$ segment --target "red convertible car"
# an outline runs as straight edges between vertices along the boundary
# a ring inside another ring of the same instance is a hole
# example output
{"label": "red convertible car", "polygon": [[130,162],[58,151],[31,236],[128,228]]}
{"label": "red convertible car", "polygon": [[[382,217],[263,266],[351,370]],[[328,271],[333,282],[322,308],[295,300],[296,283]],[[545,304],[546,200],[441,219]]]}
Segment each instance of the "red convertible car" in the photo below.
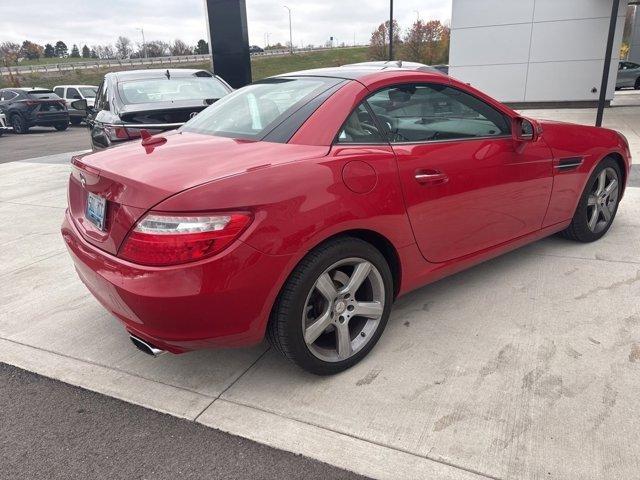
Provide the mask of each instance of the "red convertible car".
{"label": "red convertible car", "polygon": [[590,242],[601,238],[611,226],[629,174],[630,154],[626,139],[614,130],[528,119],[469,86],[444,75],[399,68],[355,67],[303,71],[269,78],[239,89],[206,109],[176,131],[82,157],[74,157],[68,192],[69,205],[61,231],[81,279],[104,307],[121,320],[137,347],[150,354],[216,347],[245,346],[258,343],[266,336],[277,350],[303,368],[317,374],[333,374],[356,364],[374,347],[385,327],[395,298],[421,286],[528,243],[558,232],[575,241]]}

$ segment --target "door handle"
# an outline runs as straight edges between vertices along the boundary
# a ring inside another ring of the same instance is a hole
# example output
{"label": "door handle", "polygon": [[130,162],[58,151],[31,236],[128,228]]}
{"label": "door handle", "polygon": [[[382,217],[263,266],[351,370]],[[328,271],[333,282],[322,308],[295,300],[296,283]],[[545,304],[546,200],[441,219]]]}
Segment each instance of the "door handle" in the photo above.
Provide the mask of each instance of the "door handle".
{"label": "door handle", "polygon": [[423,185],[430,186],[441,185],[448,182],[449,178],[446,174],[439,171],[430,169],[426,170],[419,169],[415,171],[414,177],[417,182]]}

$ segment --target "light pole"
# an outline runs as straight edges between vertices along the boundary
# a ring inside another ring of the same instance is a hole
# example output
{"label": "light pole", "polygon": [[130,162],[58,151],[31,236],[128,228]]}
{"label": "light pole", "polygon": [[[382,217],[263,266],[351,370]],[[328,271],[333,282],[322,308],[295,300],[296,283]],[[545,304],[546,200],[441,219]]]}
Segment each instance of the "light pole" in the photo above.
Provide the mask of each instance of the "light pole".
{"label": "light pole", "polygon": [[389,61],[393,60],[393,0],[390,0],[390,15],[389,20],[390,24],[389,25]]}
{"label": "light pole", "polygon": [[291,9],[288,6],[284,5],[284,9],[285,7],[288,11],[289,22],[290,40],[290,53],[293,54],[293,50],[292,33],[291,13]]}
{"label": "light pole", "polygon": [[144,31],[143,27],[135,28],[141,32],[143,44],[143,50],[145,59],[148,58],[147,55],[146,41],[145,40]]}

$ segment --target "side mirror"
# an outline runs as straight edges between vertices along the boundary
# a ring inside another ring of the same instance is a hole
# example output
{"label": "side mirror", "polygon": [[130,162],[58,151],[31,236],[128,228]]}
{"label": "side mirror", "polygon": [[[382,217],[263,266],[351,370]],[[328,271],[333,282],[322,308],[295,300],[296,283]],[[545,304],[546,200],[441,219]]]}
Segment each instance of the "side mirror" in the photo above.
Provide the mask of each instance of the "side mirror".
{"label": "side mirror", "polygon": [[514,140],[520,142],[536,141],[539,136],[539,131],[538,127],[535,122],[526,118],[522,117],[514,117],[512,124],[512,135]]}
{"label": "side mirror", "polygon": [[76,100],[70,103],[70,105],[73,109],[77,110],[81,110],[85,111],[88,110],[87,102],[86,99],[79,99],[81,100]]}

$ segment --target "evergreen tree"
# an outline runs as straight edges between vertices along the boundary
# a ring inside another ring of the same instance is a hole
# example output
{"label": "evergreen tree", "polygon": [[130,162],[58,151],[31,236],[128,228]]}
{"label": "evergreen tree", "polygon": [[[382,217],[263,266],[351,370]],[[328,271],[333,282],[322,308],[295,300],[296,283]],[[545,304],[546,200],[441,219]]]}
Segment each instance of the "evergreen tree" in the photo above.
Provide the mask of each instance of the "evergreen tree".
{"label": "evergreen tree", "polygon": [[55,45],[54,50],[55,56],[59,57],[60,58],[66,57],[68,54],[68,48],[64,42],[62,41],[58,41]]}
{"label": "evergreen tree", "polygon": [[207,42],[203,39],[200,39],[197,43],[196,48],[195,46],[194,53],[197,54],[208,54],[209,52],[209,46]]}
{"label": "evergreen tree", "polygon": [[51,58],[55,57],[55,50],[53,46],[49,43],[48,42],[45,46],[44,51],[44,57],[47,58]]}

